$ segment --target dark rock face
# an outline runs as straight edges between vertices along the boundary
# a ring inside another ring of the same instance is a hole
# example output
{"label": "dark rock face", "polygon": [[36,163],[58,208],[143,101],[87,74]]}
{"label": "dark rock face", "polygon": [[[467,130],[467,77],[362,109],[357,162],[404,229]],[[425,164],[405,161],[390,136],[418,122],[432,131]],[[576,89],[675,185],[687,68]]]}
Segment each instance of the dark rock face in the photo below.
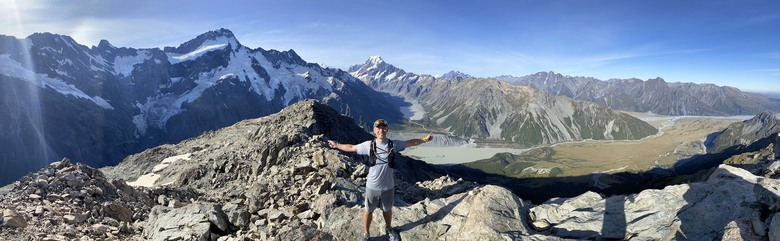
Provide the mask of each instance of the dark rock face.
{"label": "dark rock face", "polygon": [[679,83],[668,83],[661,78],[651,79],[644,81],[637,79],[613,79],[604,81],[588,77],[571,77],[552,72],[541,72],[536,74],[522,77],[506,76],[500,76],[495,78],[508,81],[513,84],[530,86],[557,95],[562,95],[578,100],[588,101],[608,106],[615,109],[639,112],[651,112],[664,115],[713,115],[717,116],[730,115],[754,115],[764,110],[780,111],[780,104],[766,97],[741,91],[732,87],[709,84]]}
{"label": "dark rock face", "polygon": [[0,134],[0,186],[6,184],[53,161],[66,156],[96,167],[115,164],[126,156],[163,143],[173,143],[247,119],[270,115],[289,105],[308,98],[317,99],[352,117],[365,127],[378,118],[393,119],[400,122],[402,115],[385,97],[343,71],[305,62],[292,50],[280,52],[275,50],[251,49],[240,44],[230,30],[218,29],[201,35],[177,47],[147,49],[119,48],[104,40],[91,48],[78,44],[68,36],[40,32],[23,39],[0,35],[0,113],[0,126],[9,131]]}

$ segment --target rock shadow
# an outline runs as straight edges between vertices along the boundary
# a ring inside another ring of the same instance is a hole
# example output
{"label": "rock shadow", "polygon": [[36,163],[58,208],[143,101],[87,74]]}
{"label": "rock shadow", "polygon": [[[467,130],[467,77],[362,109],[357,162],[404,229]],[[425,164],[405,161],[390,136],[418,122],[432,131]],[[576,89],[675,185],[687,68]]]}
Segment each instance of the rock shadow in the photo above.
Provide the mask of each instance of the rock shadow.
{"label": "rock shadow", "polygon": [[[780,210],[777,205],[780,201],[777,190],[770,190],[759,184],[764,178],[759,176],[755,184],[733,173],[727,177],[720,177],[732,179],[731,186],[736,187],[748,185],[752,187],[753,194],[757,200],[747,200],[730,195],[725,198],[714,200],[709,200],[705,203],[701,202],[706,199],[717,198],[720,192],[730,194],[731,190],[698,190],[691,187],[683,196],[687,204],[681,208],[677,215],[680,222],[679,230],[675,235],[675,240],[689,240],[716,239],[730,240],[740,238],[740,240],[759,240],[768,238],[768,224],[776,213]],[[735,207],[724,206],[733,201],[738,198],[741,202]],[[727,229],[739,228],[739,237],[735,237],[734,230],[726,233]]]}

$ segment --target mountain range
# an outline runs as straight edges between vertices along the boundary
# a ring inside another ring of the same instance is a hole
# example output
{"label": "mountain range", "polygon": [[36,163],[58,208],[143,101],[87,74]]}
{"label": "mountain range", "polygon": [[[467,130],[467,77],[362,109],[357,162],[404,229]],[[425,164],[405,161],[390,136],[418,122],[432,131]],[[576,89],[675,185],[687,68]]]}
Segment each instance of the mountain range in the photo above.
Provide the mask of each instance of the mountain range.
{"label": "mountain range", "polygon": [[446,130],[453,135],[489,141],[505,141],[527,146],[585,139],[612,140],[639,139],[657,133],[657,129],[642,121],[626,114],[615,111],[605,106],[587,102],[576,101],[564,96],[557,96],[526,86],[515,86],[500,80],[489,78],[474,78],[464,74],[452,72],[445,78],[436,78],[432,76],[410,73],[385,62],[380,56],[370,57],[364,64],[350,67],[348,71],[374,89],[411,100],[422,105],[424,113],[423,117],[416,122],[428,128]]}
{"label": "mountain range", "polygon": [[229,30],[221,29],[202,34],[176,47],[140,49],[114,46],[105,40],[92,47],[81,45],[68,36],[46,33],[35,33],[23,39],[0,35],[0,92],[0,128],[5,129],[0,136],[0,184],[5,184],[64,156],[95,166],[113,165],[126,156],[163,143],[172,143],[244,120],[272,114],[291,104],[307,98],[317,99],[366,126],[378,118],[388,118],[399,124],[403,114],[389,100],[344,71],[306,62],[292,50],[282,51],[249,48],[242,45]]}
{"label": "mountain range", "polygon": [[638,79],[612,79],[605,81],[590,77],[578,77],[566,76],[553,72],[540,72],[535,74],[521,77],[517,77],[505,75],[496,77],[496,79],[504,80],[516,85],[530,86],[557,95],[566,96],[573,99],[598,103],[619,110],[638,112],[650,112],[663,115],[693,115],[716,116],[739,115],[755,115],[762,111],[769,111],[776,112],[780,111],[780,102],[766,96],[745,92],[733,87],[710,84],[680,83],[669,83],[661,78],[650,79],[645,81]]}

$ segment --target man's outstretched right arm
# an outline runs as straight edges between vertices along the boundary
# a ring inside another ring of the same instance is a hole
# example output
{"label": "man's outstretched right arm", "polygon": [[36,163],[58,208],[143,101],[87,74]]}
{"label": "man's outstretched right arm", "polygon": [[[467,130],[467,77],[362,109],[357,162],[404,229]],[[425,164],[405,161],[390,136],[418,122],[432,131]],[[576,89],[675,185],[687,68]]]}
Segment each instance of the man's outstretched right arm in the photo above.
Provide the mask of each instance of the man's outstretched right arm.
{"label": "man's outstretched right arm", "polygon": [[328,140],[328,144],[331,148],[335,148],[346,152],[357,152],[357,147],[356,145],[348,144],[343,144],[330,140]]}

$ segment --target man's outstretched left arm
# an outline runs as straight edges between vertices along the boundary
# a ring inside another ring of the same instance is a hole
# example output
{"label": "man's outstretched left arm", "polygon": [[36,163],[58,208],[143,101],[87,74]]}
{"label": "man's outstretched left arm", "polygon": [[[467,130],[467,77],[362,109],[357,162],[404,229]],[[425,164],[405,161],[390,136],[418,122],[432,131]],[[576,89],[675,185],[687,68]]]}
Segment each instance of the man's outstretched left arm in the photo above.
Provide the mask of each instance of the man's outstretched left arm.
{"label": "man's outstretched left arm", "polygon": [[433,139],[433,135],[434,134],[430,133],[426,137],[418,139],[411,139],[406,141],[406,147],[410,147],[419,145],[432,140]]}

